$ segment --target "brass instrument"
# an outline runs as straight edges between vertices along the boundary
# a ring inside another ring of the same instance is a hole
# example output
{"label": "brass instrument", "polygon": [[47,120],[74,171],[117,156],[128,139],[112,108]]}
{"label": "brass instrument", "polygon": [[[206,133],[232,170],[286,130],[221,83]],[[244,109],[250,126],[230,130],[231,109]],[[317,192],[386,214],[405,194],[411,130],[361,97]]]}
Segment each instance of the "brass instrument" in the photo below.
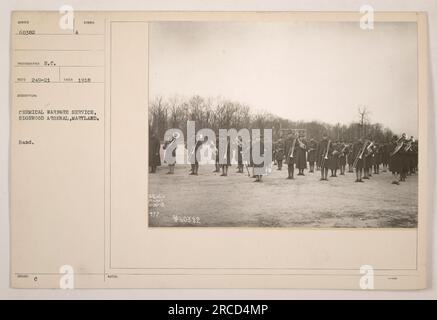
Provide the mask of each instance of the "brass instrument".
{"label": "brass instrument", "polygon": [[324,167],[325,165],[325,161],[328,160],[329,148],[330,148],[331,140],[328,140],[328,142],[325,154],[322,159],[321,162],[321,167]]}
{"label": "brass instrument", "polygon": [[[172,136],[168,139],[165,141],[164,146],[167,146],[171,144],[176,141],[176,140],[180,138],[181,134],[178,132],[173,132]],[[165,147],[164,148],[165,150]]]}
{"label": "brass instrument", "polygon": [[404,145],[404,136],[401,136],[396,142],[397,146],[396,147],[393,151],[394,152],[391,152],[390,156],[394,156],[395,154],[399,152],[399,151]]}
{"label": "brass instrument", "polygon": [[299,139],[301,138],[297,138],[299,146],[301,149],[306,149],[306,145]]}
{"label": "brass instrument", "polygon": [[402,136],[399,137],[397,141],[396,139],[396,144],[397,144],[403,140],[404,138],[403,134]]}
{"label": "brass instrument", "polygon": [[374,150],[373,149],[374,143],[372,142],[367,146],[366,151],[367,151],[367,155],[373,154]]}
{"label": "brass instrument", "polygon": [[406,151],[410,151],[410,150],[412,146],[413,141],[411,140],[412,141],[408,141],[408,143],[406,145],[404,150]]}
{"label": "brass instrument", "polygon": [[[193,157],[194,156],[195,158],[194,159],[198,158],[197,157],[196,153],[195,155],[196,149],[196,147],[201,147],[199,146],[203,143],[200,137],[197,141],[195,141],[194,145],[189,155],[189,159]],[[200,143],[198,146],[199,141]]]}
{"label": "brass instrument", "polygon": [[311,147],[314,146],[314,142],[311,141],[309,144],[309,146],[307,150],[309,152],[311,152],[317,150],[317,147]]}
{"label": "brass instrument", "polygon": [[167,140],[165,141],[163,146],[163,150],[167,150],[165,149],[172,144],[172,143],[176,141],[177,137],[173,136],[170,140]]}
{"label": "brass instrument", "polygon": [[359,154],[358,153],[354,161],[353,166],[355,168],[356,168],[358,161],[361,160],[364,153],[368,146],[367,147],[368,142],[366,141],[363,146]]}
{"label": "brass instrument", "polygon": [[328,159],[328,155],[330,146],[331,140],[328,141],[327,149],[325,155],[324,159],[325,157],[326,161]]}
{"label": "brass instrument", "polygon": [[290,158],[293,158],[294,151],[297,138],[296,137],[293,141],[293,142],[290,154],[289,155]]}
{"label": "brass instrument", "polygon": [[340,156],[343,157],[345,153],[346,149],[350,146],[347,144],[345,144],[345,145],[341,151],[340,152]]}
{"label": "brass instrument", "polygon": [[[246,168],[247,172],[249,178],[250,176],[249,165],[247,159],[244,159],[243,155],[244,155],[248,148],[250,151],[250,146],[249,146],[243,150],[244,145],[243,144],[243,140],[238,137],[236,137],[235,140],[238,147],[241,147],[240,155],[241,153],[243,160],[243,166]],[[216,146],[216,152],[219,152],[218,148]]]}

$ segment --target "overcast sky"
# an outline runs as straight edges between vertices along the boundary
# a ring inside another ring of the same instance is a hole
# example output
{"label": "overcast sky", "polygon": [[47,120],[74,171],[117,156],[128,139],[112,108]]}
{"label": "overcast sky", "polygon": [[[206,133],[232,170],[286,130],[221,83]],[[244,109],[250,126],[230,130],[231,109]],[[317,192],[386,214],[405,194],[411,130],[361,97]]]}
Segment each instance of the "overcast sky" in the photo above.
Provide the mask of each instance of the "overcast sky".
{"label": "overcast sky", "polygon": [[417,135],[417,31],[415,23],[376,23],[374,30],[360,30],[358,23],[302,23],[291,23],[177,22],[157,22],[150,25],[150,99],[158,95],[169,97],[175,95],[190,96],[196,94],[206,97],[224,97],[247,104],[255,110],[265,110],[291,120],[317,120],[333,124],[340,123],[348,124],[358,120],[358,106],[368,106],[371,123],[379,122],[397,132]]}

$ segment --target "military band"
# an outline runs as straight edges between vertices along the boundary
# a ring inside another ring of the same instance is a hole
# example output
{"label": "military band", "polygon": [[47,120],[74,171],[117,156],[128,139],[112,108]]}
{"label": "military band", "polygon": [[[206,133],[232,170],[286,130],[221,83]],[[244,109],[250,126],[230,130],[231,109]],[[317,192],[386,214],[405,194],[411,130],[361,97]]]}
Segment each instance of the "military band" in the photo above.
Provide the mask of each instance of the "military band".
{"label": "military band", "polygon": [[[278,170],[282,170],[283,163],[287,164],[287,179],[294,179],[294,168],[298,170],[297,176],[305,176],[305,171],[309,163],[309,173],[313,173],[320,168],[320,181],[328,181],[328,170],[331,178],[336,178],[338,171],[340,176],[346,176],[346,165],[349,173],[355,172],[355,182],[364,182],[373,176],[390,171],[393,177],[392,183],[398,185],[406,180],[408,176],[416,174],[418,163],[418,142],[412,136],[408,138],[405,133],[399,137],[393,136],[390,142],[376,141],[370,136],[359,138],[352,142],[340,141],[334,141],[324,132],[319,143],[313,137],[308,141],[302,133],[298,134],[291,132],[273,142],[272,159]],[[265,163],[254,165],[252,156],[248,162],[243,160],[243,144],[241,136],[237,138],[235,157],[237,164],[237,173],[243,173],[245,167],[250,177],[249,167],[252,167],[253,172],[252,176],[256,182],[262,182],[262,176],[266,174]],[[215,152],[213,156],[215,160],[215,172],[221,172],[221,176],[227,176],[232,157],[230,138],[228,136],[223,142],[226,146],[222,161],[219,161],[219,146],[220,142],[218,138],[212,145]],[[156,135],[152,133],[149,136],[149,173],[156,173],[157,167],[161,165],[160,152],[160,142]],[[198,175],[200,156],[199,149],[208,141],[207,137],[200,137],[195,143],[194,149],[187,154],[191,164],[191,175]],[[172,157],[165,156],[165,159],[172,158],[175,160],[166,161],[169,168],[168,174],[174,174],[177,144],[175,147],[177,138],[174,134],[170,139],[164,142],[163,151],[171,150]],[[265,151],[262,138],[255,141],[261,145],[260,152],[262,156]],[[252,144],[250,144],[250,154],[252,150]],[[260,170],[263,166],[264,171]]]}

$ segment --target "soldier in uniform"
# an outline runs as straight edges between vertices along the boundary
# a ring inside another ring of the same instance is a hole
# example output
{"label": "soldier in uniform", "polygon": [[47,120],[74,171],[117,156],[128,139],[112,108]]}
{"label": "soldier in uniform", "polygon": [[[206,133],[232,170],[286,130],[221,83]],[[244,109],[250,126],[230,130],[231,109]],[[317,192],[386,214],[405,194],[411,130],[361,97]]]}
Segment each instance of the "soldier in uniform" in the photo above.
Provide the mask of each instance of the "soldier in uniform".
{"label": "soldier in uniform", "polygon": [[226,146],[226,150],[224,156],[221,167],[222,167],[222,172],[221,176],[227,176],[228,172],[228,167],[231,166],[231,161],[230,142],[230,138],[231,137],[227,136]]}
{"label": "soldier in uniform", "polygon": [[339,149],[338,160],[340,172],[340,175],[344,175],[345,173],[346,164],[347,160],[348,146],[343,142],[342,142],[339,144],[338,151]]}
{"label": "soldier in uniform", "polygon": [[353,153],[353,143],[349,141],[347,151],[347,155],[348,171],[349,173],[353,173],[353,164],[355,159]]}
{"label": "soldier in uniform", "polygon": [[[402,181],[403,159],[402,151],[400,150],[404,149],[405,145],[405,134],[402,134],[401,138],[397,139],[397,136],[394,136],[392,140],[391,146],[390,157],[390,170],[392,173],[394,177],[392,184],[396,184],[399,185],[399,181]],[[398,175],[399,176],[399,180],[397,180]]]}
{"label": "soldier in uniform", "polygon": [[321,141],[319,142],[317,150],[318,150],[318,154],[317,156],[321,171],[321,181],[327,181],[328,169],[330,153],[331,143],[329,139],[328,141],[328,134],[324,133]]}
{"label": "soldier in uniform", "polygon": [[303,176],[304,176],[304,171],[307,167],[307,159],[306,155],[307,149],[306,144],[304,140],[304,134],[300,133],[295,145],[296,151],[296,166],[299,170],[298,175]]}
{"label": "soldier in uniform", "polygon": [[411,175],[415,173],[415,166],[416,150],[415,152],[416,144],[413,136],[411,136],[410,139],[410,145],[408,151],[408,164],[409,162],[408,171],[408,175]]}
{"label": "soldier in uniform", "polygon": [[363,155],[364,161],[364,166],[363,171],[364,169],[364,174],[363,179],[370,179],[371,175],[371,171],[373,166],[373,155],[374,157],[373,149],[373,145],[371,139],[368,139],[367,143],[367,147],[366,147]]}
{"label": "soldier in uniform", "polygon": [[282,138],[279,138],[275,145],[274,151],[274,158],[276,162],[278,167],[277,170],[282,170],[282,167],[284,155],[284,142]]}
{"label": "soldier in uniform", "polygon": [[156,173],[156,171],[157,167],[161,165],[160,152],[160,142],[155,133],[152,133],[149,137],[149,165],[150,169],[149,172],[152,173]]}
{"label": "soldier in uniform", "polygon": [[[260,162],[262,163],[253,163],[253,176],[255,177],[255,181],[253,182],[262,182],[262,178],[263,176],[266,172],[266,165],[264,161]],[[261,136],[256,138],[254,142],[255,144],[259,144],[259,149],[260,157],[263,157],[265,152],[264,147],[264,140],[262,134]]]}
{"label": "soldier in uniform", "polygon": [[217,135],[215,145],[215,170],[213,172],[215,173],[220,172],[219,155],[219,138]]}
{"label": "soldier in uniform", "polygon": [[375,143],[374,151],[374,155],[373,160],[374,160],[373,165],[373,173],[375,174],[379,174],[380,170],[380,165],[382,161],[382,151],[381,146],[379,143]]}
{"label": "soldier in uniform", "polygon": [[171,157],[166,156],[163,158],[168,159],[167,161],[169,169],[170,170],[166,173],[168,174],[174,174],[174,172],[176,161],[176,154],[177,142],[178,134],[175,132],[169,140],[165,141],[163,148],[167,154],[167,152],[169,147],[172,147],[172,153]]}
{"label": "soldier in uniform", "polygon": [[195,146],[190,155],[191,165],[191,171],[190,175],[198,175],[199,164],[200,156],[200,152],[198,152],[202,145],[207,142],[208,138],[206,135],[204,138],[201,137],[196,141]]}
{"label": "soldier in uniform", "polygon": [[320,169],[320,161],[319,154],[322,152],[319,150],[320,144],[319,140],[317,143],[316,154],[316,170],[319,171]]}
{"label": "soldier in uniform", "polygon": [[398,181],[405,182],[406,180],[407,174],[409,173],[410,165],[411,148],[412,146],[413,141],[410,139],[406,139],[404,145],[399,151],[401,165],[400,176],[400,180]]}
{"label": "soldier in uniform", "polygon": [[237,145],[237,156],[238,168],[237,173],[243,173],[243,148],[243,144],[242,137],[240,136],[238,136]]}
{"label": "soldier in uniform", "polygon": [[313,137],[310,140],[309,144],[308,142],[308,160],[310,169],[309,172],[312,173],[314,172],[315,163],[317,159],[317,143]]}
{"label": "soldier in uniform", "polygon": [[381,145],[380,154],[381,152],[381,160],[383,168],[382,172],[387,172],[388,167],[390,158],[390,144],[386,143],[385,143]]}
{"label": "soldier in uniform", "polygon": [[362,139],[360,137],[357,142],[353,144],[352,151],[352,157],[354,160],[353,164],[355,168],[356,175],[356,179],[355,182],[363,182],[362,178],[364,163],[364,152],[363,147],[364,149],[364,143]]}
{"label": "soldier in uniform", "polygon": [[328,154],[329,157],[328,166],[331,171],[331,176],[329,177],[337,177],[337,171],[339,167],[339,153],[340,155],[339,147],[339,143],[336,142],[331,144],[331,147]]}
{"label": "soldier in uniform", "polygon": [[410,170],[411,170],[411,174],[415,174],[417,170],[418,162],[418,142],[419,141],[415,140],[412,145],[412,162]]}
{"label": "soldier in uniform", "polygon": [[288,168],[288,175],[287,179],[294,179],[294,168],[296,156],[296,140],[297,140],[294,134],[290,133],[287,137],[287,139],[285,143],[285,151],[286,161]]}
{"label": "soldier in uniform", "polygon": [[249,154],[249,161],[250,159],[248,166],[252,168],[252,173],[251,178],[256,178],[255,173],[254,167],[255,169],[253,156],[252,151],[253,153],[253,144],[255,143],[255,139],[254,141],[252,136],[250,137]]}
{"label": "soldier in uniform", "polygon": [[276,165],[277,163],[276,158],[276,154],[277,142],[273,142],[272,145],[272,155],[273,165]]}

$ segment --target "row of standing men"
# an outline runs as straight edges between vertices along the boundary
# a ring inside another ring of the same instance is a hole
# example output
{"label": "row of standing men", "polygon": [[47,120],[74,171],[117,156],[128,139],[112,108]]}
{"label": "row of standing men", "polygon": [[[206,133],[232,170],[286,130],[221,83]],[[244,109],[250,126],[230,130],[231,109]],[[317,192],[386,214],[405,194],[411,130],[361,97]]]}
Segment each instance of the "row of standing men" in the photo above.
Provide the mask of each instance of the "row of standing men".
{"label": "row of standing men", "polygon": [[280,138],[274,145],[274,158],[280,171],[284,162],[287,166],[288,171],[288,175],[287,179],[293,179],[295,167],[298,171],[297,175],[304,175],[304,171],[309,163],[309,172],[313,173],[315,169],[321,171],[321,181],[328,181],[328,172],[331,171],[330,177],[337,177],[337,173],[344,175],[347,167],[348,172],[354,172],[355,168],[356,177],[355,182],[363,182],[363,179],[369,179],[374,174],[379,174],[382,166],[382,172],[391,171],[394,177],[393,183],[398,185],[400,181],[405,181],[407,176],[416,173],[418,162],[418,143],[412,136],[408,139],[404,133],[400,138],[394,136],[390,142],[383,143],[374,141],[369,135],[366,139],[360,138],[353,142],[333,141],[332,142],[325,133],[319,142],[312,138],[308,141],[301,135],[290,134],[285,138]]}
{"label": "row of standing men", "polygon": [[[379,174],[382,165],[382,172],[391,171],[394,177],[393,184],[405,181],[407,176],[416,173],[418,162],[418,142],[412,137],[408,138],[403,133],[399,138],[395,136],[388,142],[384,143],[374,141],[370,136],[365,139],[360,138],[353,142],[331,141],[325,133],[318,142],[313,138],[307,140],[304,136],[292,133],[273,142],[272,157],[278,170],[282,170],[284,163],[287,167],[288,173],[287,179],[294,179],[295,169],[299,170],[297,175],[304,176],[308,164],[310,173],[320,169],[322,182],[328,180],[328,173],[331,172],[330,177],[337,177],[337,173],[344,176],[347,168],[349,173],[355,171],[356,177],[355,182],[363,182],[363,179],[369,179],[374,174]],[[160,141],[152,134],[149,139],[149,164],[151,173],[155,173],[157,166],[161,165],[160,154]],[[220,164],[218,155],[216,151],[216,163],[214,172],[222,172],[221,176],[227,176],[229,166],[231,166],[230,143],[228,138],[227,143],[227,161]],[[255,168],[260,166],[254,165],[252,160],[244,164],[242,157],[242,145],[238,144],[237,173],[243,173],[245,166],[249,176],[249,167]],[[199,168],[199,158],[192,162],[190,174],[197,175]],[[198,149],[207,142],[207,137],[196,142],[193,154],[197,154]],[[261,181],[263,174],[254,170],[252,175],[257,183]],[[176,137],[164,142],[164,150],[170,145],[176,141]],[[175,162],[169,164],[169,175],[174,173]],[[214,145],[217,151],[218,139]],[[176,151],[173,147],[173,157]],[[263,153],[263,145],[260,152]]]}

